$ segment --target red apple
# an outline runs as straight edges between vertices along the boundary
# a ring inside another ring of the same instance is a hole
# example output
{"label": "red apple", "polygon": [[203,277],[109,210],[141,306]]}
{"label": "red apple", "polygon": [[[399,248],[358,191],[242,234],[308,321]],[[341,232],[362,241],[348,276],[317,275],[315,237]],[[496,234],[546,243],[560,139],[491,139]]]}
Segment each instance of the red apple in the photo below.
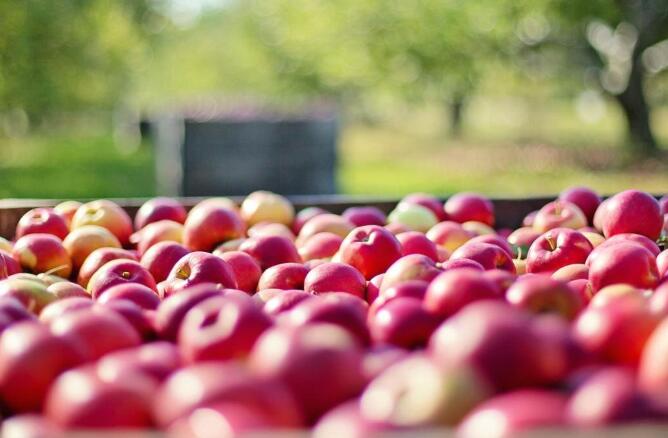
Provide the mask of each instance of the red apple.
{"label": "red apple", "polygon": [[409,280],[420,280],[429,282],[442,272],[433,260],[423,255],[413,254],[401,258],[391,265],[386,272],[382,280],[380,291],[382,293],[389,288]]}
{"label": "red apple", "polygon": [[351,222],[354,226],[359,227],[369,225],[385,226],[386,222],[386,214],[376,207],[370,206],[363,206],[361,207],[349,207],[343,212],[341,216]]}
{"label": "red apple", "polygon": [[565,282],[569,282],[575,280],[588,280],[589,276],[589,269],[586,264],[578,263],[574,263],[562,267],[552,273],[551,276],[553,279]]}
{"label": "red apple", "polygon": [[86,290],[81,286],[79,284],[67,281],[60,281],[47,286],[47,291],[55,296],[59,300],[65,298],[73,297],[77,297],[90,298],[90,296]]}
{"label": "red apple", "polygon": [[86,225],[73,230],[68,235],[62,243],[72,260],[74,272],[78,272],[85,260],[94,250],[105,247],[116,248],[122,248],[119,241],[108,229],[95,225]]}
{"label": "red apple", "polygon": [[269,222],[278,223],[289,226],[291,225],[295,215],[294,208],[288,199],[280,195],[266,191],[257,191],[250,194],[246,197],[241,205],[241,216],[249,227],[261,222]]}
{"label": "red apple", "polygon": [[152,290],[156,290],[156,284],[150,273],[139,262],[125,259],[119,259],[108,262],[95,272],[88,283],[87,290],[95,300],[104,292],[108,289],[114,286],[123,284],[138,283],[148,287]]}
{"label": "red apple", "polygon": [[598,249],[594,260],[588,260],[589,270],[589,279],[595,292],[606,286],[616,284],[626,284],[640,288],[651,289],[655,287],[660,279],[655,259],[651,252],[639,245],[630,243],[619,243],[602,249],[599,253]]}
{"label": "red apple", "polygon": [[220,285],[220,288],[227,288],[236,289],[237,283],[232,268],[224,261],[221,258],[205,252],[197,251],[185,255],[174,265],[167,278],[158,287],[158,291],[163,298],[169,296],[177,291],[185,289],[198,284],[209,283]]}
{"label": "red apple", "polygon": [[299,263],[283,263],[271,267],[264,271],[259,279],[258,290],[271,289],[280,289],[284,290],[299,289],[304,289],[304,281],[310,269],[303,264]]}
{"label": "red apple", "polygon": [[662,279],[666,277],[668,273],[668,250],[664,250],[658,255],[656,259],[657,267],[659,274],[659,275]]}
{"label": "red apple", "polygon": [[507,239],[508,243],[512,245],[513,249],[513,254],[518,256],[520,258],[525,258],[528,251],[531,245],[537,238],[541,236],[541,233],[535,230],[531,227],[521,227],[511,233]]}
{"label": "red apple", "polygon": [[452,254],[449,261],[454,261],[460,259],[469,259],[478,262],[483,266],[485,270],[496,269],[502,269],[515,273],[515,267],[512,258],[502,249],[499,246],[488,243],[467,242]]}
{"label": "red apple", "polygon": [[175,242],[166,241],[157,243],[150,248],[142,255],[140,263],[143,267],[149,271],[157,283],[164,281],[168,276],[174,265],[189,252],[183,245]]}
{"label": "red apple", "polygon": [[309,299],[315,299],[315,296],[302,290],[279,290],[276,294],[264,302],[263,307],[264,312],[271,316],[275,317],[282,313],[290,310],[303,301]]}
{"label": "red apple", "polygon": [[301,263],[302,261],[294,243],[290,240],[282,236],[260,236],[258,237],[250,238],[246,240],[240,245],[239,250],[247,253],[257,260],[263,270],[278,264],[285,263]]}
{"label": "red apple", "polygon": [[70,201],[65,201],[58,204],[53,208],[54,212],[63,218],[67,225],[68,229],[71,229],[71,222],[73,217],[78,209],[83,203],[77,201],[69,200]]}
{"label": "red apple", "polygon": [[96,372],[102,380],[108,382],[118,382],[135,375],[140,375],[152,379],[157,383],[163,381],[182,366],[183,359],[176,345],[166,341],[157,341],[134,348],[121,350],[107,354],[96,363]]}
{"label": "red apple", "polygon": [[437,218],[439,222],[442,221],[448,220],[448,216],[445,212],[443,202],[438,198],[434,196],[424,193],[414,193],[405,196],[401,199],[401,203],[416,204],[420,205],[427,208],[431,210]]}
{"label": "red apple", "polygon": [[91,278],[103,265],[113,260],[123,259],[137,261],[137,258],[134,253],[128,250],[117,248],[106,248],[99,248],[91,252],[80,267],[77,279],[78,284],[86,288]]}
{"label": "red apple", "polygon": [[[476,270],[481,272],[486,271],[482,264],[474,260],[466,258],[461,258],[459,259],[454,259],[441,263],[440,267],[443,272],[452,270],[461,269],[467,268]],[[494,270],[500,270],[498,269],[491,269]],[[513,273],[510,274],[514,275]]]}
{"label": "red apple", "polygon": [[22,303],[25,308],[36,315],[39,315],[43,308],[58,298],[55,295],[49,292],[46,285],[42,282],[33,280],[10,277],[0,281],[0,297],[11,297],[16,299]]}
{"label": "red apple", "polygon": [[340,405],[329,411],[316,423],[312,431],[312,438],[329,438],[339,435],[341,431],[345,431],[347,438],[366,438],[372,436],[376,436],[384,431],[392,430],[392,426],[367,419],[360,412],[359,400],[354,399]]}
{"label": "red apple", "polygon": [[3,279],[15,274],[22,272],[20,264],[11,256],[11,254],[0,249],[0,279]]}
{"label": "red apple", "polygon": [[140,336],[143,341],[153,341],[156,337],[156,331],[153,325],[153,318],[149,312],[155,312],[152,310],[145,310],[133,301],[121,297],[120,299],[110,300],[103,303],[97,303],[95,308],[108,309],[114,311],[125,319],[135,330]]}
{"label": "red apple", "polygon": [[315,267],[309,271],[304,280],[304,290],[315,295],[332,292],[346,292],[361,298],[365,297],[366,282],[362,274],[356,268],[344,263],[328,262]]}
{"label": "red apple", "polygon": [[441,321],[441,319],[425,310],[420,299],[408,297],[398,297],[385,303],[369,321],[369,328],[373,342],[379,344],[389,344],[408,349],[424,348],[433,332]]}
{"label": "red apple", "polygon": [[299,235],[302,227],[309,220],[318,215],[323,214],[330,213],[322,208],[316,207],[308,207],[299,211],[296,215],[292,225],[292,230],[295,235]]}
{"label": "red apple", "polygon": [[607,238],[617,234],[626,233],[632,233],[644,235],[652,240],[656,240],[660,235],[663,224],[663,219],[658,202],[650,195],[644,192],[636,190],[629,190],[618,193],[606,202],[605,212],[602,218],[602,231]]}
{"label": "red apple", "polygon": [[254,294],[258,287],[258,283],[262,274],[261,268],[257,261],[247,253],[240,251],[230,251],[222,254],[220,256],[231,268],[237,281],[237,285],[239,289],[250,294]]}
{"label": "red apple", "polygon": [[485,234],[483,235],[479,235],[472,238],[466,243],[474,243],[478,242],[491,244],[497,246],[505,252],[511,257],[515,256],[514,255],[513,249],[506,239],[497,234]]}
{"label": "red apple", "polygon": [[128,245],[130,236],[133,231],[133,226],[132,221],[127,213],[117,204],[108,200],[96,200],[82,205],[78,208],[72,219],[71,226],[72,230],[88,225],[96,225],[107,229],[115,236],[122,245]]}
{"label": "red apple", "polygon": [[601,202],[601,197],[593,190],[587,187],[574,186],[576,187],[571,187],[564,190],[559,194],[559,200],[572,203],[579,207],[585,215],[589,223],[592,223],[594,215]]}
{"label": "red apple", "polygon": [[150,223],[145,227],[131,235],[130,239],[132,243],[136,245],[138,254],[142,255],[151,247],[157,243],[164,241],[170,241],[179,243],[183,243],[183,234],[184,226],[180,223],[169,220],[161,220],[161,221]]}
{"label": "red apple", "polygon": [[534,210],[526,214],[527,215],[523,218],[522,225],[524,227],[533,227],[534,222],[536,217],[538,213],[538,210]]}
{"label": "red apple", "polygon": [[457,269],[444,272],[435,278],[429,285],[424,298],[424,306],[429,312],[442,318],[448,318],[473,301],[489,299],[502,299],[501,292],[495,284],[483,276],[479,271],[470,269]]}
{"label": "red apple", "polygon": [[494,206],[489,199],[479,194],[462,192],[452,196],[445,202],[444,209],[450,220],[460,223],[471,221],[480,222],[493,227],[495,222],[494,210]]}
{"label": "red apple", "polygon": [[396,238],[401,245],[401,256],[404,256],[412,254],[421,254],[427,256],[435,261],[439,261],[439,254],[435,243],[428,239],[425,234],[415,231],[408,231],[396,235]]}
{"label": "red apple", "polygon": [[620,234],[617,234],[608,238],[597,246],[597,251],[601,250],[606,247],[621,243],[631,243],[639,245],[651,252],[655,257],[658,256],[661,251],[658,245],[652,240],[642,235],[631,233],[624,233]]}
{"label": "red apple", "polygon": [[571,289],[566,283],[544,276],[533,276],[518,279],[506,292],[506,298],[509,303],[515,306],[537,314],[546,313],[548,312],[557,314],[568,320],[574,319],[582,310],[585,306],[585,303],[577,292]]}
{"label": "red apple", "polygon": [[651,335],[647,341],[643,350],[638,371],[638,382],[642,389],[648,393],[657,394],[665,393],[668,388],[668,365],[665,360],[668,355],[668,319],[664,318]]}
{"label": "red apple", "polygon": [[24,271],[35,273],[52,273],[67,279],[72,271],[72,261],[61,240],[52,234],[38,233],[26,235],[17,240],[14,246],[12,254],[14,258],[21,266]]}
{"label": "red apple", "polygon": [[349,221],[341,216],[329,213],[325,213],[323,214],[319,214],[306,221],[299,232],[297,240],[298,245],[304,242],[313,235],[323,232],[330,232],[344,238],[356,227]]}
{"label": "red apple", "polygon": [[243,237],[245,234],[245,226],[241,218],[237,212],[233,210],[215,205],[205,205],[191,210],[184,224],[183,235],[183,243],[190,251],[210,251],[217,247],[221,243]]}
{"label": "red apple", "polygon": [[561,268],[568,265],[584,263],[593,249],[593,247],[587,238],[579,232],[566,228],[555,228],[546,232],[534,241],[529,249],[526,259],[526,264],[527,272],[532,273],[552,273]]}
{"label": "red apple", "polygon": [[144,228],[148,224],[164,220],[170,220],[182,224],[186,221],[187,213],[181,202],[170,198],[158,197],[147,201],[140,207],[135,216],[134,221],[135,229],[140,230]]}
{"label": "red apple", "polygon": [[[482,271],[482,276],[490,281],[495,284],[501,293],[502,296],[504,296],[508,288],[518,279],[517,275],[507,271],[499,269],[496,269],[485,271],[481,267],[477,270]],[[465,260],[464,258],[459,260]]]}
{"label": "red apple", "polygon": [[367,225],[355,229],[345,238],[340,247],[337,257],[339,261],[349,264],[355,268],[368,280],[377,275],[386,271],[389,266],[401,257],[402,248],[400,242],[388,231],[381,226],[373,225]]}
{"label": "red apple", "polygon": [[62,240],[66,237],[69,232],[68,226],[65,220],[60,216],[51,208],[35,208],[24,214],[19,221],[16,227],[15,239],[18,239],[28,234],[39,233],[44,233],[53,235]]}
{"label": "red apple", "polygon": [[151,310],[155,310],[160,303],[160,299],[156,291],[142,283],[123,283],[112,286],[104,290],[98,297],[97,302],[101,304],[116,300],[127,300],[131,301],[143,309]]}
{"label": "red apple", "polygon": [[542,233],[555,228],[565,228],[578,229],[587,226],[587,219],[581,209],[574,204],[566,201],[554,201],[545,205],[537,212],[532,225],[535,230]]}
{"label": "red apple", "polygon": [[20,321],[29,320],[34,320],[35,316],[27,310],[19,300],[9,297],[0,297],[0,336],[3,331],[15,323]]}
{"label": "red apple", "polygon": [[373,277],[371,280],[367,281],[366,288],[366,298],[367,304],[371,305],[378,297],[380,292],[380,287],[385,274],[384,273]]}
{"label": "red apple", "polygon": [[321,259],[331,259],[338,251],[343,241],[342,237],[336,234],[328,232],[320,232],[304,240],[298,248],[298,251],[302,259],[305,261]]}
{"label": "red apple", "polygon": [[71,297],[60,299],[51,303],[45,307],[39,316],[39,320],[45,324],[50,324],[61,317],[63,315],[83,309],[90,309],[95,304],[87,293],[87,297]]}

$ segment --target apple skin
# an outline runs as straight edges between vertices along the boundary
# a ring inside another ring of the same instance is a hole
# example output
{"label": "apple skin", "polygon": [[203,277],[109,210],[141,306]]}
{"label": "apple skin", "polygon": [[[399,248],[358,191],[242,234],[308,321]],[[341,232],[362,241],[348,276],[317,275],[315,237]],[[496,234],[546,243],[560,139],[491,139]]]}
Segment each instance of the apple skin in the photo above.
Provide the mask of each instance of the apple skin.
{"label": "apple skin", "polygon": [[104,310],[108,309],[113,311],[124,318],[135,330],[139,335],[143,342],[148,342],[152,341],[157,337],[155,329],[153,326],[153,318],[151,314],[154,310],[146,310],[142,308],[133,301],[126,299],[117,299],[95,304],[95,309],[99,309]]}
{"label": "apple skin", "polygon": [[75,214],[78,209],[82,204],[81,202],[71,200],[67,200],[58,204],[53,208],[54,212],[63,218],[69,230],[71,230],[71,221]]}
{"label": "apple skin", "polygon": [[134,348],[121,350],[110,353],[101,358],[96,364],[96,370],[99,377],[105,382],[119,382],[133,375],[140,375],[151,379],[158,383],[162,382],[182,366],[184,362],[178,347],[168,341],[157,341]]}
{"label": "apple skin", "polygon": [[367,304],[371,305],[378,298],[380,291],[380,287],[384,278],[385,274],[384,273],[373,277],[371,280],[367,281],[366,288],[366,298]]}
{"label": "apple skin", "polygon": [[649,304],[651,312],[658,315],[664,316],[668,316],[668,282],[664,281],[658,286],[651,295],[649,299]]}
{"label": "apple skin", "polygon": [[63,431],[58,427],[43,416],[38,414],[19,414],[4,420],[0,429],[0,432],[4,438],[56,438],[64,435]]}
{"label": "apple skin", "polygon": [[[520,277],[510,272],[504,270],[498,269],[494,269],[492,270],[484,271],[482,274],[483,277],[489,280],[496,285],[500,292],[504,296],[509,287]],[[482,266],[477,270],[483,271]]]}
{"label": "apple skin", "polygon": [[182,245],[175,242],[166,241],[157,243],[147,250],[141,257],[140,264],[151,273],[156,283],[164,281],[168,276],[174,265],[182,258],[189,253],[189,250]]}
{"label": "apple skin", "polygon": [[303,264],[299,263],[283,263],[271,267],[264,271],[261,276],[258,283],[258,290],[271,289],[280,289],[285,290],[300,289],[304,289],[304,282],[306,277],[309,272],[309,268]]}
{"label": "apple skin", "polygon": [[402,248],[400,243],[394,235],[382,227],[377,225],[369,225],[356,228],[350,232],[341,245],[336,260],[346,263],[357,269],[364,277],[367,280],[386,271],[389,266],[401,257]]}
{"label": "apple skin", "polygon": [[622,233],[610,237],[596,247],[596,252],[602,251],[604,248],[621,243],[627,243],[640,245],[652,253],[656,258],[661,251],[656,243],[648,238],[642,235],[630,233]]}
{"label": "apple skin", "polygon": [[508,242],[507,239],[497,234],[487,234],[483,235],[479,235],[472,238],[466,243],[486,243],[491,244],[497,246],[505,252],[512,258],[515,254],[512,247]]}
{"label": "apple skin", "polygon": [[265,431],[272,431],[282,435],[281,425],[276,423],[266,414],[241,402],[221,402],[195,409],[192,413],[170,425],[166,432],[167,436],[174,437],[199,437],[211,433],[217,436],[223,435],[228,437],[251,436],[257,433],[261,434]]}
{"label": "apple skin", "polygon": [[283,313],[292,309],[298,305],[303,301],[309,299],[317,299],[314,295],[308,293],[302,290],[281,290],[275,295],[263,303],[263,309],[266,314],[273,317],[277,317]]}
{"label": "apple skin", "polygon": [[298,252],[303,260],[306,261],[321,259],[331,259],[338,251],[343,241],[342,237],[336,234],[328,232],[320,232],[304,240],[298,248]]}
{"label": "apple skin", "polygon": [[372,436],[376,436],[380,433],[393,430],[392,426],[367,419],[361,413],[359,400],[353,399],[342,404],[330,410],[322,416],[314,426],[311,437],[316,438],[330,438],[337,435],[344,429],[346,433],[346,438],[366,438]]}
{"label": "apple skin", "polygon": [[507,239],[508,243],[513,246],[513,254],[517,255],[521,258],[525,258],[531,244],[542,234],[531,227],[521,227],[512,232]]}
{"label": "apple skin", "polygon": [[476,406],[457,428],[457,437],[466,438],[475,438],[483,436],[493,438],[498,438],[518,436],[532,429],[538,430],[562,427],[567,424],[566,411],[568,400],[567,396],[554,390],[538,389],[521,389],[493,397]]}
{"label": "apple skin", "polygon": [[328,211],[323,209],[319,207],[306,207],[298,212],[295,216],[292,226],[292,230],[295,235],[299,235],[302,228],[305,223],[314,217],[323,214],[329,213]]}
{"label": "apple skin", "polygon": [[[360,393],[365,384],[362,368],[363,352],[354,337],[345,330],[337,326],[329,324],[309,324],[299,328],[277,326],[265,332],[257,341],[249,359],[250,366],[256,375],[264,378],[275,379],[286,384],[304,413],[308,423],[312,423],[328,410]],[[327,380],[321,377],[328,376]]]}
{"label": "apple skin", "polygon": [[432,259],[423,255],[415,254],[402,257],[390,266],[383,277],[380,289],[381,293],[390,288],[403,282],[411,280],[421,280],[429,282],[437,276],[442,271]]}
{"label": "apple skin", "polygon": [[107,263],[113,260],[124,259],[129,260],[138,261],[134,253],[128,250],[117,248],[99,248],[90,253],[90,254],[84,261],[79,270],[77,278],[77,283],[83,287],[86,288],[92,276],[103,266]]}
{"label": "apple skin", "polygon": [[50,325],[56,320],[60,318],[61,316],[71,312],[75,312],[84,309],[89,309],[94,306],[94,302],[87,293],[87,298],[81,297],[74,297],[64,298],[53,302],[46,306],[40,314],[39,319],[42,323]]}
{"label": "apple skin", "polygon": [[69,228],[65,220],[60,216],[51,208],[35,208],[24,214],[20,219],[16,227],[15,238],[19,239],[25,235],[37,233],[44,233],[53,235],[62,240],[66,237],[69,232]]}
{"label": "apple skin", "polygon": [[387,219],[389,224],[398,224],[406,228],[411,231],[417,231],[425,233],[439,222],[435,214],[428,208],[418,204],[400,202],[394,210],[389,214]]}
{"label": "apple skin", "polygon": [[93,367],[80,367],[64,373],[58,377],[49,391],[45,404],[44,414],[58,426],[68,429],[92,430],[99,429],[146,429],[152,426],[150,403],[152,385],[140,376],[133,376],[128,380],[112,383],[101,380]]}
{"label": "apple skin", "polygon": [[662,322],[658,325],[647,341],[643,350],[638,370],[638,378],[639,386],[646,392],[650,394],[659,394],[664,393],[668,387],[668,364],[664,361],[668,354],[668,319],[663,318]]}
{"label": "apple skin", "polygon": [[396,298],[403,297],[408,297],[417,299],[421,301],[424,299],[429,283],[425,281],[417,280],[410,280],[398,284],[383,291],[371,305],[369,305],[368,314],[369,319],[373,318],[379,309],[380,309],[387,303]]}
{"label": "apple skin", "polygon": [[587,219],[579,207],[572,203],[558,200],[549,203],[542,207],[536,214],[532,226],[537,232],[544,233],[550,229],[559,228],[565,228],[578,229],[587,226]]}
{"label": "apple skin", "polygon": [[397,297],[384,304],[369,321],[369,330],[374,344],[390,344],[411,350],[425,347],[431,335],[442,319],[425,310],[420,299],[408,297]]}
{"label": "apple skin", "polygon": [[376,207],[368,206],[361,207],[350,207],[343,211],[341,216],[351,222],[356,227],[371,225],[384,226],[387,219],[385,213]]}
{"label": "apple skin", "polygon": [[396,235],[396,238],[399,242],[401,246],[401,256],[404,256],[412,254],[421,254],[426,256],[437,262],[439,261],[439,254],[435,243],[430,240],[422,233],[414,231],[408,231]]}
{"label": "apple skin", "polygon": [[656,259],[657,267],[659,274],[662,280],[667,276],[668,272],[668,250],[664,250],[658,255]]}
{"label": "apple skin", "polygon": [[0,249],[0,279],[3,279],[15,274],[23,272],[22,271],[20,264],[13,258],[11,254],[5,251]]}
{"label": "apple skin", "polygon": [[63,314],[51,322],[50,327],[52,332],[57,336],[68,340],[81,350],[88,360],[96,360],[112,351],[137,346],[141,343],[140,336],[132,325],[122,316],[111,309],[92,307]]}
{"label": "apple skin", "polygon": [[190,362],[215,361],[244,358],[248,355],[256,341],[263,332],[272,326],[272,319],[250,300],[242,300],[236,299],[232,296],[222,296],[209,298],[197,304],[187,312],[179,330],[178,341],[179,347],[185,359]]}
{"label": "apple skin", "polygon": [[46,326],[34,321],[23,321],[15,324],[3,332],[0,342],[0,396],[5,404],[14,412],[37,411],[41,408],[48,389],[52,383],[60,373],[83,362],[84,358],[74,344],[65,339],[52,334]]}
{"label": "apple skin", "polygon": [[217,247],[221,243],[243,237],[245,234],[245,226],[239,214],[235,211],[217,206],[202,206],[191,210],[184,224],[183,235],[183,242],[185,247],[192,251],[210,251]]}
{"label": "apple skin", "polygon": [[568,320],[572,320],[585,308],[585,303],[579,294],[562,281],[556,280],[546,276],[537,275],[518,279],[506,292],[506,300],[512,305],[536,314],[540,314],[548,312],[557,314]]}
{"label": "apple skin", "polygon": [[250,294],[254,294],[258,287],[258,283],[262,275],[262,271],[258,262],[252,257],[246,253],[241,251],[231,251],[221,254],[220,256],[231,268],[237,281],[237,285],[239,289]]}
{"label": "apple skin", "polygon": [[73,230],[88,225],[96,225],[107,229],[117,238],[121,245],[128,245],[130,236],[133,231],[133,226],[132,221],[124,209],[112,201],[106,200],[96,200],[81,205],[77,210],[72,219],[70,227]]}
{"label": "apple skin", "polygon": [[203,283],[211,283],[219,285],[223,288],[237,289],[237,283],[233,270],[225,261],[218,257],[206,252],[197,251],[185,255],[174,265],[167,278],[158,285],[158,291],[162,298],[167,297],[178,291]]}
{"label": "apple skin", "polygon": [[147,200],[138,210],[134,219],[134,225],[136,230],[141,230],[149,224],[164,220],[170,220],[182,224],[186,221],[187,214],[186,210],[180,202],[171,198],[161,197],[158,197]]}
{"label": "apple skin", "polygon": [[606,238],[623,233],[633,233],[643,235],[654,241],[659,238],[663,225],[663,218],[658,202],[650,195],[644,192],[636,190],[628,190],[619,193],[610,198],[606,203],[605,209],[605,213],[602,218],[602,230]]}
{"label": "apple skin", "polygon": [[536,215],[537,215],[539,210],[535,210],[526,214],[522,221],[522,227],[533,227]]}
{"label": "apple skin", "polygon": [[643,289],[653,289],[659,281],[659,275],[655,259],[651,252],[637,244],[625,243],[620,243],[598,250],[593,260],[588,260],[589,270],[589,279],[595,292],[606,286],[614,284],[626,284]]}
{"label": "apple skin", "polygon": [[22,269],[27,272],[38,273],[52,273],[64,278],[68,278],[72,271],[72,261],[64,246],[59,238],[51,234],[40,233],[26,235],[20,238],[15,242],[12,253],[13,258],[20,264]]}
{"label": "apple skin", "polygon": [[47,286],[47,291],[55,296],[59,300],[65,298],[74,297],[78,297],[91,298],[86,289],[75,283],[67,281],[62,281],[51,284]]}
{"label": "apple skin", "polygon": [[86,225],[73,230],[68,235],[63,241],[63,245],[72,259],[73,267],[74,272],[78,272],[87,257],[96,249],[105,247],[116,248],[122,248],[119,241],[108,229],[95,225]]}
{"label": "apple skin", "polygon": [[365,299],[366,283],[364,276],[355,268],[345,263],[328,262],[317,266],[310,270],[306,276],[304,282],[304,290],[312,294],[317,295],[332,292],[346,292],[360,298]]}
{"label": "apple skin", "polygon": [[493,227],[495,222],[494,206],[489,199],[481,195],[474,193],[461,192],[450,197],[444,204],[444,209],[449,219],[456,222],[461,223],[472,221],[480,222]]}
{"label": "apple skin", "polygon": [[249,227],[261,222],[268,222],[279,223],[288,226],[292,224],[295,214],[294,208],[288,199],[280,195],[266,191],[257,191],[248,195],[242,203],[240,208],[241,216]]}
{"label": "apple skin", "polygon": [[330,213],[323,213],[315,216],[306,221],[299,232],[297,239],[297,245],[300,245],[312,236],[322,232],[330,232],[344,238],[356,227],[350,221],[338,215]]}
{"label": "apple skin", "polygon": [[386,344],[384,345],[374,345],[366,350],[363,365],[364,374],[367,381],[370,382],[386,370],[386,369],[411,355],[411,352],[396,346]]}
{"label": "apple skin", "polygon": [[161,302],[157,292],[149,287],[139,283],[124,283],[110,287],[102,292],[97,298],[97,302],[101,304],[116,300],[128,300],[134,303],[142,309],[151,310],[155,310]]}
{"label": "apple skin", "polygon": [[477,262],[481,264],[485,270],[496,269],[502,269],[514,273],[515,269],[512,257],[498,246],[489,243],[467,242],[452,254],[449,261],[453,261],[461,259],[469,259]]}
{"label": "apple skin", "polygon": [[9,297],[0,297],[0,334],[9,327],[15,323],[22,321],[35,319],[34,315],[27,310],[19,300]]}
{"label": "apple skin", "polygon": [[588,280],[589,276],[589,269],[587,265],[583,263],[574,263],[562,267],[553,272],[551,276],[553,279],[565,282],[569,282],[575,280]]}
{"label": "apple skin", "polygon": [[280,223],[270,222],[260,222],[248,228],[247,233],[248,237],[256,237],[266,235],[277,235],[285,237],[292,241],[296,240],[296,237],[289,227]]}
{"label": "apple skin", "polygon": [[139,256],[143,255],[148,249],[157,243],[164,241],[171,241],[179,243],[183,243],[183,234],[184,226],[180,223],[168,220],[162,220],[160,221],[151,223],[140,230],[132,234],[130,238],[131,242],[136,245]]}
{"label": "apple skin", "polygon": [[439,222],[448,220],[448,216],[444,209],[443,202],[437,197],[424,193],[414,193],[407,195],[401,199],[400,203],[417,204],[429,209],[433,212]]}
{"label": "apple skin", "polygon": [[159,426],[166,427],[187,416],[198,408],[221,403],[240,403],[261,413],[268,416],[277,427],[300,428],[304,423],[296,402],[286,387],[275,379],[268,379],[252,374],[250,370],[237,361],[228,361],[224,362],[205,362],[184,367],[171,374],[160,388],[154,402],[154,416]]}
{"label": "apple skin", "polygon": [[502,298],[501,292],[495,284],[483,276],[479,271],[471,269],[456,269],[443,272],[430,283],[424,298],[424,307],[430,313],[443,319],[450,317],[470,303],[479,300],[497,300]]}
{"label": "apple skin", "polygon": [[570,187],[562,191],[559,195],[558,199],[562,201],[573,203],[581,209],[590,224],[593,222],[593,218],[596,211],[601,202],[601,196],[593,190],[587,187],[577,186]]}
{"label": "apple skin", "polygon": [[239,250],[245,252],[253,257],[260,265],[263,271],[273,266],[283,263],[302,263],[301,258],[293,242],[283,236],[259,236],[247,239],[240,245]]}
{"label": "apple skin", "polygon": [[99,298],[102,293],[114,286],[124,284],[138,283],[143,285],[152,290],[156,290],[156,284],[150,273],[138,261],[123,259],[117,259],[106,263],[94,273],[87,285],[88,291],[94,299]]}
{"label": "apple skin", "polygon": [[40,281],[10,277],[0,281],[0,297],[10,297],[16,299],[22,303],[26,309],[38,316],[43,308],[53,301],[57,300],[56,296],[48,291],[46,285]]}
{"label": "apple skin", "polygon": [[527,272],[532,273],[552,273],[565,266],[584,263],[594,247],[584,235],[577,231],[566,228],[555,228],[546,232],[536,239],[530,247],[526,257],[526,264]]}

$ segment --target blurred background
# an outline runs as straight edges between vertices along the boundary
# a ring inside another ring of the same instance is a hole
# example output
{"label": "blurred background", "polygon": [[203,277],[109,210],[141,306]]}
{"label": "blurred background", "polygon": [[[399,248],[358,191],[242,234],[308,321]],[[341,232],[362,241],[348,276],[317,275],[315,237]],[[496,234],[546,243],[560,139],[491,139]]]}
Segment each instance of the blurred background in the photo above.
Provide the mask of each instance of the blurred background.
{"label": "blurred background", "polygon": [[0,197],[72,198],[150,196],[156,194],[234,194],[260,186],[290,194],[313,192],[394,196],[416,191],[444,194],[472,189],[492,195],[551,194],[571,184],[587,184],[605,193],[633,187],[663,194],[668,187],[668,1],[660,0],[308,0],[3,0],[0,4]]}

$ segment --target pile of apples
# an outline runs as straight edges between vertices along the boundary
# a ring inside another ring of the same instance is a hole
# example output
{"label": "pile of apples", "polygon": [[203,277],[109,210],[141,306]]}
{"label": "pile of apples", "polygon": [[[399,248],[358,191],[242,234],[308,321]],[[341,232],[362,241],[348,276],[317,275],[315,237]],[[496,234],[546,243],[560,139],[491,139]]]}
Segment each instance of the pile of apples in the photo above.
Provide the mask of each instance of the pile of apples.
{"label": "pile of apples", "polygon": [[163,197],[146,201],[133,219],[119,205],[105,199],[83,204],[71,201],[29,211],[19,220],[14,240],[0,240],[0,401],[3,438],[57,436],[71,430],[124,429],[162,430],[175,437],[228,437],[256,431],[307,430],[317,437],[366,437],[387,432],[455,428],[459,437],[502,437],[533,429],[598,427],[623,422],[659,422],[668,418],[668,250],[661,251],[668,203],[636,190],[623,191],[605,200],[588,188],[575,186],[527,217],[519,229],[495,229],[494,203],[479,194],[459,193],[445,202],[426,194],[407,195],[388,216],[375,207],[350,207],[339,215],[312,206],[296,213],[287,198],[265,191],[252,193],[239,205],[226,198],[210,198],[188,211],[177,201]]}

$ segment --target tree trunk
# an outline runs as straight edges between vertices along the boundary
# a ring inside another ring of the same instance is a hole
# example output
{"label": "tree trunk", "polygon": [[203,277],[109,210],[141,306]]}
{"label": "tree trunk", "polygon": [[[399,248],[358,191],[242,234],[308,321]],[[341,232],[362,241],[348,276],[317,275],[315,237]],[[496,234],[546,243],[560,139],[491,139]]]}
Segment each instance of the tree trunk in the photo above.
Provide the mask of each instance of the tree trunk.
{"label": "tree trunk", "polygon": [[450,133],[452,137],[457,138],[461,136],[462,131],[463,119],[465,103],[465,98],[463,94],[456,93],[453,97],[448,103],[449,109],[450,121]]}

